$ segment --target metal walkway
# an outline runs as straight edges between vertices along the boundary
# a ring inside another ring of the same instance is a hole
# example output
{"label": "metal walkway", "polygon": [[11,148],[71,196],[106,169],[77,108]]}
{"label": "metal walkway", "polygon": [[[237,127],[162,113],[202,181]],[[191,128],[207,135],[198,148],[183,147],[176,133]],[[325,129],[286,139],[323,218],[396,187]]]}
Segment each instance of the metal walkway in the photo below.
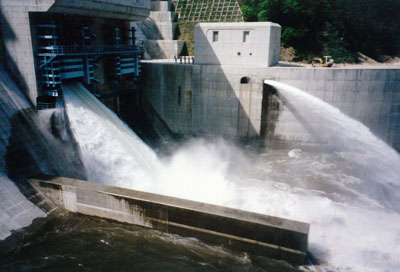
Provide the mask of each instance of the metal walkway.
{"label": "metal walkway", "polygon": [[46,96],[56,97],[59,96],[63,80],[72,79],[77,79],[90,86],[98,82],[94,75],[95,70],[97,66],[96,62],[107,54],[112,60],[112,75],[120,79],[123,75],[132,75],[132,79],[138,78],[140,71],[140,56],[144,50],[135,46],[135,29],[131,28],[130,45],[120,45],[120,30],[118,27],[114,28],[114,45],[94,45],[95,34],[91,32],[88,26],[82,27],[82,36],[80,41],[73,41],[80,44],[72,45],[58,45],[59,36],[57,34],[57,26],[52,24],[46,24],[44,25],[38,25],[38,30],[39,52],[36,54],[39,58],[40,86]]}

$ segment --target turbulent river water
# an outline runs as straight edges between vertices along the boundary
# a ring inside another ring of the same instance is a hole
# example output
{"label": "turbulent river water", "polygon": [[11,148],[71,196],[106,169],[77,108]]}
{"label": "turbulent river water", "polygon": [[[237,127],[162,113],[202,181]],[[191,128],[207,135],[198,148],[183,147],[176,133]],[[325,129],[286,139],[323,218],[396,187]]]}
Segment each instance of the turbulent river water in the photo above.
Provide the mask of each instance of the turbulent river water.
{"label": "turbulent river water", "polygon": [[145,229],[128,225],[83,216],[67,214],[62,214],[50,219],[41,230],[22,244],[20,248],[5,256],[0,256],[0,271],[125,271],[179,271],[183,272],[192,271],[268,271],[272,272],[291,271],[297,271],[283,263],[263,258],[250,258],[244,253],[231,252],[220,247],[209,246],[197,240]]}
{"label": "turbulent river water", "polygon": [[[279,90],[277,94],[299,114],[304,122],[319,134],[314,136],[323,144],[311,149],[304,149],[300,146],[287,149],[256,151],[245,146],[239,146],[221,138],[205,139],[193,139],[179,145],[171,156],[159,157],[147,146],[116,116],[79,84],[66,86],[64,93],[67,112],[73,134],[79,145],[83,163],[90,181],[157,193],[277,216],[310,223],[309,250],[316,260],[314,265],[300,268],[309,271],[400,271],[400,155],[376,137],[362,124],[342,114],[339,110],[300,90],[274,81],[265,81]],[[90,219],[82,219],[86,224],[68,214],[68,220],[60,219],[43,235],[23,246],[34,253],[44,240],[50,249],[37,258],[50,258],[52,265],[59,261],[61,265],[69,255],[58,248],[72,242],[84,255],[71,255],[74,264],[85,267],[87,258],[106,260],[112,269],[114,262],[127,271],[131,267],[143,270],[168,271],[290,271],[289,267],[283,264],[248,258],[245,254],[232,253],[217,247],[209,247],[195,240],[127,227],[114,223]],[[88,237],[82,241],[76,237]],[[68,225],[69,220],[75,224]]]}

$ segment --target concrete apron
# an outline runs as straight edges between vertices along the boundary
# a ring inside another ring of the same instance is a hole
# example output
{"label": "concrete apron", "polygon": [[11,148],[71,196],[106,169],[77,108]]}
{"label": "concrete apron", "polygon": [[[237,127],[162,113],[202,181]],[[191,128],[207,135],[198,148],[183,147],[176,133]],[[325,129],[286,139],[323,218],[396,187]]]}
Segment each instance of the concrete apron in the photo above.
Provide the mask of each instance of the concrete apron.
{"label": "concrete apron", "polygon": [[280,260],[284,260],[293,265],[304,265],[308,240],[309,224],[271,216],[253,213],[235,209],[171,197],[83,181],[60,177],[51,177],[42,179],[30,179],[32,186],[59,207],[70,212],[110,219],[188,237],[194,237],[211,244],[220,245],[234,250],[243,251],[256,255]]}

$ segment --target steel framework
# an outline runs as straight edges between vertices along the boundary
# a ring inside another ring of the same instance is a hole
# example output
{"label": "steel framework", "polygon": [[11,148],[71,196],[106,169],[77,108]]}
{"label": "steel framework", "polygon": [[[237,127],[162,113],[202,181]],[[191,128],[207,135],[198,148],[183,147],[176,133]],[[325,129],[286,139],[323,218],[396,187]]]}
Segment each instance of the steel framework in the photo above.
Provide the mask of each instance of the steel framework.
{"label": "steel framework", "polygon": [[47,25],[38,25],[39,52],[37,54],[40,60],[39,64],[40,80],[41,87],[44,89],[45,95],[57,97],[61,89],[63,80],[76,78],[82,80],[85,84],[90,85],[99,80],[94,77],[94,71],[97,65],[95,61],[105,55],[111,55],[114,61],[114,68],[113,73],[117,78],[123,75],[132,74],[134,78],[138,78],[140,71],[140,56],[143,50],[136,47],[135,42],[135,31],[133,27],[131,30],[131,45],[120,45],[120,30],[117,26],[115,29],[115,43],[112,45],[92,45],[96,35],[90,32],[90,28],[86,26],[82,28],[82,40],[80,45],[75,45],[69,46],[56,44],[59,38],[56,33],[57,26],[49,24]]}

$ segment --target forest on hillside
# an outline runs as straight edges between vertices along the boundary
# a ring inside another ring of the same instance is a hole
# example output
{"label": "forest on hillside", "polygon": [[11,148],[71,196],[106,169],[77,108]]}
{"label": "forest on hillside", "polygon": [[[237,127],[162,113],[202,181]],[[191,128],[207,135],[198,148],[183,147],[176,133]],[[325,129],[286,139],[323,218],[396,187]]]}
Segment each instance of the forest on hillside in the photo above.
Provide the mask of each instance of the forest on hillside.
{"label": "forest on hillside", "polygon": [[381,62],[391,57],[400,56],[400,0],[239,0],[245,21],[251,22],[258,21],[270,21],[278,23],[282,26],[282,46],[294,48],[296,60],[310,60],[315,56],[329,55],[333,57],[336,62],[357,62],[360,53]]}

